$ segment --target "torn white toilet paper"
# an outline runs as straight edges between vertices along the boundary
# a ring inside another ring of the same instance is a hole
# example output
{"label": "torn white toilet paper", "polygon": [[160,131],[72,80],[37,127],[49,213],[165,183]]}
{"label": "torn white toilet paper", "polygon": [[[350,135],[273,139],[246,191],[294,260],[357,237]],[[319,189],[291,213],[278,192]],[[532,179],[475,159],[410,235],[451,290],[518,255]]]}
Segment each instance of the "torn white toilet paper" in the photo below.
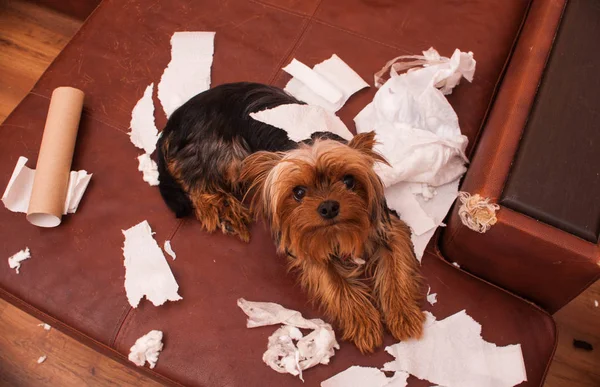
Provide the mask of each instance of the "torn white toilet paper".
{"label": "torn white toilet paper", "polygon": [[426,298],[428,302],[432,305],[434,305],[436,302],[437,304],[437,293],[430,293],[432,287],[428,286],[428,289]]}
{"label": "torn white toilet paper", "polygon": [[130,125],[131,130],[129,133],[131,142],[137,147],[144,150],[148,154],[152,154],[155,149],[158,138],[158,130],[155,123],[154,116],[154,106],[152,98],[154,83],[150,83],[145,90],[143,95],[132,110]]}
{"label": "torn white toilet paper", "polygon": [[431,313],[425,311],[426,319],[422,338],[418,340],[411,339],[386,347],[386,351],[396,359],[387,363],[383,367],[383,371],[404,371],[418,378],[447,387],[479,387],[483,386],[498,387],[511,387],[527,380],[524,362],[520,344],[498,347],[494,344],[484,341],[481,336],[481,326],[463,310],[443,320],[437,321]]}
{"label": "torn white toilet paper", "polygon": [[176,258],[176,253],[173,251],[170,240],[168,240],[164,242],[164,249],[167,254],[171,256],[174,261]]}
{"label": "torn white toilet paper", "polygon": [[197,94],[210,88],[211,78],[211,68],[213,60],[215,32],[175,32],[171,38],[171,60],[164,71],[158,86],[158,96],[167,118],[179,107]]}
{"label": "torn white toilet paper", "polygon": [[153,187],[159,184],[159,176],[158,167],[155,161],[151,157],[148,153],[144,153],[138,157],[138,170],[143,173],[143,180]]}
{"label": "torn white toilet paper", "polygon": [[123,232],[125,238],[123,250],[125,271],[125,288],[128,300],[132,307],[136,308],[144,296],[156,306],[160,306],[167,301],[176,301],[182,299],[178,292],[179,287],[174,277],[163,253],[154,238],[150,226],[146,220]]}
{"label": "torn white toilet paper", "polygon": [[42,326],[44,329],[45,330],[49,331],[51,328],[51,326],[50,325],[45,323],[40,323],[42,324],[38,324],[38,326]]}
{"label": "torn white toilet paper", "polygon": [[[2,197],[2,200],[6,208],[13,212],[27,213],[35,176],[35,170],[25,166],[28,160],[27,158],[21,156],[18,160],[12,175]],[[71,213],[75,213],[93,174],[89,174],[84,170],[78,171],[71,171],[69,177],[67,192],[64,205],[63,214]]]}
{"label": "torn white toilet paper", "polygon": [[43,356],[39,357],[37,361],[38,364],[40,364],[44,362],[47,358],[46,354],[45,356],[44,354]]}
{"label": "torn white toilet paper", "polygon": [[19,274],[19,270],[21,265],[21,262],[30,258],[31,258],[30,251],[28,247],[24,248],[26,249],[20,251],[8,258],[8,264],[11,269],[15,269],[16,273]]}
{"label": "torn white toilet paper", "polygon": [[[306,320],[298,311],[287,309],[278,304],[267,302],[250,302],[241,298],[237,300],[238,305],[248,317],[247,326],[249,328],[278,324],[285,324],[269,337],[267,350],[263,355],[263,361],[272,369],[281,373],[289,373],[302,379],[302,371],[319,364],[328,364],[330,359],[335,353],[334,349],[339,349],[339,345],[336,340],[334,331],[330,325],[319,319]],[[314,330],[305,337],[298,328]]]}
{"label": "torn white toilet paper", "polygon": [[163,332],[156,330],[152,330],[147,334],[137,339],[134,345],[130,349],[128,359],[138,366],[143,366],[147,362],[149,363],[149,367],[153,369],[157,363],[160,352],[163,348],[162,337],[163,339]]}
{"label": "torn white toilet paper", "polygon": [[407,386],[408,373],[400,371],[396,372],[392,377],[387,377],[380,369],[369,367],[353,366],[345,370],[322,382],[320,387],[350,387],[354,386],[359,387],[403,387]]}
{"label": "torn white toilet paper", "polygon": [[[386,196],[389,206],[397,211],[413,232],[412,238],[417,258],[421,259],[424,249],[457,197],[459,180],[466,170],[465,165],[468,161],[464,153],[468,140],[461,132],[456,114],[443,94],[449,94],[463,76],[471,82],[476,68],[472,53],[464,53],[456,50],[451,58],[441,57],[432,47],[421,56],[408,56],[396,58],[388,63],[378,74],[391,67],[391,77],[376,94],[372,103],[366,106],[354,119],[358,133],[375,130],[378,143],[375,148],[389,161],[390,165],[377,164],[377,172],[386,186]],[[409,64],[392,62],[403,59],[417,59]],[[397,70],[412,70],[398,76]],[[376,83],[382,83],[376,73]]]}
{"label": "torn white toilet paper", "polygon": [[294,58],[290,64],[282,69],[292,75],[292,79],[289,81],[284,90],[298,99],[311,105],[315,105],[320,106],[331,112],[335,112],[339,110],[353,94],[362,89],[369,86],[357,73],[342,60],[337,55],[333,54],[332,57],[316,65],[311,69],[303,63],[298,61]]}
{"label": "torn white toilet paper", "polygon": [[321,131],[327,131],[335,134],[349,141],[353,138],[352,134],[338,116],[330,112],[319,106],[292,104],[287,104],[250,114],[251,118],[284,130],[288,133],[288,137],[292,140],[298,142],[309,139],[313,133]]}

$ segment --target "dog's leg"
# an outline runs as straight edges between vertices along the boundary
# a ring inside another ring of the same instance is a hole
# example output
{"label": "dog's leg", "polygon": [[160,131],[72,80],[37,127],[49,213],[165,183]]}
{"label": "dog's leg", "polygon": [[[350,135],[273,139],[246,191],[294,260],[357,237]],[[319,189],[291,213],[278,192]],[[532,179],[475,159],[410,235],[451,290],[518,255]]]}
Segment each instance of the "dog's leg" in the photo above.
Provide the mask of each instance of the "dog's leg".
{"label": "dog's leg", "polygon": [[404,222],[392,216],[391,227],[386,229],[384,240],[376,248],[375,254],[369,262],[369,271],[373,273],[375,294],[384,317],[388,329],[397,340],[404,340],[410,338],[419,338],[422,333],[425,317],[420,308],[422,297],[421,286],[421,279],[410,236],[410,231]]}
{"label": "dog's leg", "polygon": [[195,216],[202,224],[203,228],[209,232],[213,232],[219,229],[225,234],[237,235],[243,242],[248,242],[250,238],[250,234],[248,228],[251,218],[249,209],[242,204],[233,194],[219,192],[215,193],[204,191],[195,191],[190,196],[195,209]]}
{"label": "dog's leg", "polygon": [[291,268],[299,270],[301,284],[308,293],[310,298],[321,306],[326,315],[337,323],[342,333],[342,339],[352,341],[362,353],[369,353],[382,344],[383,338],[383,329],[380,313],[371,301],[371,297],[368,286],[359,279],[361,272],[355,268],[346,268],[341,263],[316,261],[311,259],[300,259],[296,258],[290,261]]}

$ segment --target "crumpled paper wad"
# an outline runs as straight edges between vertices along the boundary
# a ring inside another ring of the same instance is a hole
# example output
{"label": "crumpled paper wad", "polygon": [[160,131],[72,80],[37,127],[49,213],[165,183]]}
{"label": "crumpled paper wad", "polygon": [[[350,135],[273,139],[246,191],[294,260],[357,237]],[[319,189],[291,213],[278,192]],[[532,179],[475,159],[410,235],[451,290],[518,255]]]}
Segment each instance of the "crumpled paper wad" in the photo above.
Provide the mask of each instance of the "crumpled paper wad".
{"label": "crumpled paper wad", "polygon": [[[267,349],[263,355],[263,361],[274,370],[280,373],[289,373],[302,379],[302,371],[319,364],[328,364],[330,359],[335,353],[334,349],[339,349],[339,345],[336,340],[334,331],[330,325],[319,319],[306,320],[298,311],[287,309],[276,303],[264,302],[251,302],[241,298],[236,302],[248,317],[247,324],[248,328],[279,324],[284,324],[269,337]],[[304,337],[299,328],[314,330]]]}

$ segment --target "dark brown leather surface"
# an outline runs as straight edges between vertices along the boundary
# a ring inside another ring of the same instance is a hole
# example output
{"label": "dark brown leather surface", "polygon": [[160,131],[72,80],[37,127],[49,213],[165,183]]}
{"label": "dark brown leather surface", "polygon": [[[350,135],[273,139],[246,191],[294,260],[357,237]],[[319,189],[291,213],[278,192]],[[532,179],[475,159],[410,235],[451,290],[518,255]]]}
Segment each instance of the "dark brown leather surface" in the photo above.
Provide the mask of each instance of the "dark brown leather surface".
{"label": "dark brown leather surface", "polygon": [[[283,85],[286,79],[279,68],[295,56],[311,66],[336,52],[368,82],[385,61],[399,54],[418,52],[432,45],[447,56],[457,47],[475,52],[478,68],[474,83],[461,85],[450,98],[459,115],[463,131],[474,140],[528,6],[528,1],[483,0],[464,3],[429,1],[390,1],[354,2],[273,0],[265,4],[248,1],[160,1],[156,2],[105,0],[52,65],[28,97],[0,128],[4,136],[0,154],[0,181],[7,182],[19,155],[28,156],[34,166],[50,94],[56,86],[67,85],[82,88],[87,95],[73,169],[84,168],[95,174],[77,213],[66,217],[58,229],[38,229],[28,224],[23,215],[0,210],[1,253],[6,257],[29,245],[33,258],[24,263],[20,275],[0,264],[0,295],[47,320],[55,319],[61,329],[111,354],[122,361],[135,339],[153,328],[165,331],[165,348],[155,371],[179,382],[200,385],[276,385],[300,383],[288,375],[279,375],[261,363],[267,337],[275,328],[245,329],[244,316],[234,303],[237,298],[280,302],[289,308],[297,308],[310,317],[318,316],[285,270],[262,226],[255,224],[252,242],[248,245],[220,234],[208,235],[194,221],[178,222],[163,204],[157,189],[143,182],[137,168],[137,152],[126,134],[132,108],[148,83],[158,81],[170,57],[169,38],[177,30],[217,30],[212,85],[243,80]],[[484,338],[502,345],[520,342],[523,346],[531,386],[540,386],[554,349],[555,333],[551,318],[535,307],[448,265],[430,247],[422,270],[440,300],[432,310],[441,319],[464,308],[483,325]],[[125,297],[121,230],[132,226],[147,218],[159,244],[170,238],[179,258],[169,263],[180,286],[183,300],[156,308],[144,301],[136,311],[130,308]],[[380,365],[390,357],[381,352],[373,356],[360,356],[354,347],[345,343],[331,364],[307,372],[307,385],[314,385],[351,364]],[[374,97],[374,88],[357,93],[339,113],[352,129],[352,117]],[[162,126],[166,121],[157,103],[157,125]],[[411,386],[428,385],[413,379]]]}
{"label": "dark brown leather surface", "polygon": [[[262,355],[266,348],[267,339],[277,327],[245,328],[246,316],[235,304],[240,296],[253,301],[272,301],[302,312],[304,316],[312,318],[320,316],[294,284],[294,278],[286,273],[285,261],[275,255],[267,232],[260,224],[252,228],[254,238],[248,246],[221,235],[206,236],[196,222],[188,221],[179,229],[172,242],[179,257],[171,266],[181,286],[183,301],[156,308],[146,303],[128,314],[115,345],[116,350],[125,354],[140,334],[155,328],[165,330],[165,347],[155,371],[186,385],[211,386],[318,386],[320,382],[353,365],[380,367],[392,359],[382,348],[373,355],[364,356],[351,344],[342,341],[341,347],[328,366],[319,366],[305,372],[305,384],[295,377],[275,373],[262,362]],[[522,343],[529,381],[521,386],[540,386],[554,349],[555,329],[553,320],[546,313],[511,295],[462,272],[433,254],[427,253],[424,258],[422,269],[426,282],[438,296],[438,301],[433,307],[426,303],[424,309],[432,311],[440,320],[463,309],[483,326],[483,338],[499,345]],[[431,383],[410,377],[409,386],[429,387]],[[384,345],[392,345],[395,341],[387,334]]]}
{"label": "dark brown leather surface", "polygon": [[[498,211],[498,222],[486,234],[479,234],[462,225],[455,206],[442,237],[442,252],[448,260],[457,262],[472,273],[537,303],[552,313],[558,310],[597,279],[600,274],[600,248],[595,244],[533,219],[526,215],[503,207]],[[461,189],[499,201],[536,96],[537,91],[563,11],[565,1],[533,2],[530,12],[485,127]]]}
{"label": "dark brown leather surface", "polygon": [[501,199],[501,204],[540,220],[593,243],[597,243],[600,233],[600,133],[599,129],[600,109],[600,51],[589,49],[600,35],[600,3],[595,0],[577,0],[568,3],[527,125]]}

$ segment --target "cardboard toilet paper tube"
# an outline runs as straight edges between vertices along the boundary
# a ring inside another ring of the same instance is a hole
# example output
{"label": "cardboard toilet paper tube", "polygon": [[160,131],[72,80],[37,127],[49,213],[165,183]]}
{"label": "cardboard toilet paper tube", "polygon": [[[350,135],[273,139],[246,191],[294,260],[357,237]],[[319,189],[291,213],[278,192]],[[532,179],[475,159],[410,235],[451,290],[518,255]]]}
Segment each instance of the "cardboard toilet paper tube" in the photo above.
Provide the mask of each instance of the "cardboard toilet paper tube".
{"label": "cardboard toilet paper tube", "polygon": [[42,227],[55,227],[60,224],[65,204],[69,177],[78,128],[83,106],[84,93],[80,90],[69,87],[58,87],[52,94],[46,122],[43,134],[27,216],[27,220],[34,225]]}

